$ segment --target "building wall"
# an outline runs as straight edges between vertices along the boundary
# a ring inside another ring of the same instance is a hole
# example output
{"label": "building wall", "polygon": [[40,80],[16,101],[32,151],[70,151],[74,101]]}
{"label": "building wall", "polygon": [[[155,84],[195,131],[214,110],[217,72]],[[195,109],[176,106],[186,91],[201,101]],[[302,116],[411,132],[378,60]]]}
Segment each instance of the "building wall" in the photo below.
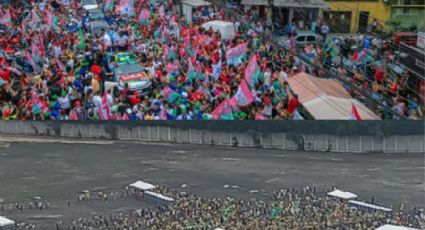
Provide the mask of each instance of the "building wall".
{"label": "building wall", "polygon": [[248,148],[258,148],[309,151],[356,152],[367,153],[371,152],[424,153],[425,149],[425,142],[423,134],[423,121],[415,121],[401,120],[396,122],[390,120],[386,121],[363,121],[359,122],[345,121],[283,121],[266,121],[262,122],[246,121],[183,121],[179,122],[167,121],[142,121],[138,122],[102,121],[72,121],[68,122],[48,121],[0,121],[0,141],[15,141],[14,136],[8,137],[9,134],[31,135],[51,137],[66,137],[86,139],[90,138],[133,141],[178,143],[193,144],[228,146]]}
{"label": "building wall", "polygon": [[360,12],[369,12],[368,24],[371,24],[375,17],[381,25],[385,27],[385,22],[390,18],[391,14],[391,4],[384,2],[384,0],[375,0],[368,1],[364,0],[350,1],[328,0],[327,3],[329,6],[329,10],[323,10],[329,13],[336,12],[351,12],[350,33],[358,33],[358,27]]}
{"label": "building wall", "polygon": [[[425,0],[394,0],[392,5],[391,16],[392,20],[400,22],[400,27],[404,28],[408,28],[414,24],[418,27],[419,30],[424,30],[425,18]],[[412,5],[412,7],[407,7],[408,5]]]}

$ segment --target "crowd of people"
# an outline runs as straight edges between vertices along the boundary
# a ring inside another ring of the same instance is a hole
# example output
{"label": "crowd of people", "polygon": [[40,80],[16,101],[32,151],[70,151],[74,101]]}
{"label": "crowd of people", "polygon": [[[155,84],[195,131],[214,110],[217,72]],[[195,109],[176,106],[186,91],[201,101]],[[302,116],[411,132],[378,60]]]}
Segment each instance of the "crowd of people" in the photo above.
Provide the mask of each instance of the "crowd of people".
{"label": "crowd of people", "polygon": [[[345,201],[323,196],[313,188],[306,187],[299,189],[285,189],[275,192],[272,198],[265,200],[253,198],[247,200],[237,199],[230,197],[224,198],[204,198],[188,193],[165,189],[168,195],[175,198],[175,202],[168,206],[159,205],[155,208],[139,209],[112,214],[108,216],[93,216],[89,218],[80,218],[72,222],[68,229],[74,230],[97,229],[162,229],[167,230],[182,229],[277,229],[374,229],[385,224],[400,225],[414,227],[421,229],[425,226],[425,217],[422,209],[414,209],[406,211],[403,206],[391,212],[387,212],[354,207]],[[161,193],[161,188],[156,190]]]}
{"label": "crowd of people", "polygon": [[[295,116],[298,103],[297,96],[293,95],[285,79],[287,75],[296,73],[291,57],[279,52],[273,52],[273,45],[269,42],[265,42],[245,25],[240,25],[237,35],[229,41],[222,40],[219,32],[202,28],[199,24],[188,24],[176,13],[178,7],[171,2],[159,5],[151,1],[134,1],[134,12],[149,11],[142,17],[124,15],[115,10],[105,12],[110,26],[99,34],[92,34],[85,30],[69,31],[66,23],[78,21],[86,13],[80,8],[67,8],[53,0],[49,0],[42,10],[38,1],[32,1],[33,9],[26,8],[22,5],[3,6],[1,15],[10,15],[11,27],[3,32],[1,46],[5,52],[2,62],[0,99],[2,119],[34,120],[89,120],[104,119],[127,120],[156,120],[255,119],[289,119]],[[152,93],[141,96],[137,90],[133,92],[126,86],[107,89],[104,84],[113,78],[117,60],[107,54],[109,51],[122,48],[136,54],[138,63],[147,69],[148,78],[153,82]],[[237,63],[231,63],[225,58],[227,50],[246,44],[246,53]],[[242,84],[246,79],[246,67],[254,56],[258,71],[252,74],[254,79],[246,85]],[[223,18],[223,13],[217,12],[204,17],[200,21]],[[106,105],[111,109],[106,118],[100,114],[104,104],[102,101],[107,101]],[[171,33],[168,29],[170,24],[179,24],[179,34]],[[283,69],[277,69],[275,64],[286,66],[291,72],[283,73]],[[24,57],[18,60],[6,56],[16,56],[18,52]],[[23,72],[18,67],[18,62],[22,60]],[[240,99],[241,91],[244,96],[248,96],[247,100]]]}
{"label": "crowd of people", "polygon": [[[328,77],[325,72],[304,67],[294,54],[279,48],[271,39],[265,39],[271,31],[270,24],[261,21],[254,13],[246,12],[240,17],[227,18],[228,14],[216,7],[202,8],[194,11],[194,23],[187,23],[179,14],[178,6],[169,1],[164,4],[158,4],[154,1],[134,1],[130,11],[123,13],[121,1],[104,1],[103,7],[109,27],[93,35],[83,22],[80,29],[72,27],[82,21],[87,12],[79,5],[70,3],[66,6],[55,0],[43,1],[33,0],[29,6],[24,4],[3,6],[0,13],[4,26],[0,43],[2,50],[0,78],[0,118],[7,120],[96,120],[103,119],[126,120],[198,120],[221,119],[253,120],[276,119],[300,119],[298,96],[293,93],[287,81],[288,77],[307,70],[315,76]],[[142,95],[137,91],[133,91],[127,86],[107,88],[105,82],[113,81],[117,62],[112,53],[119,50],[134,53],[138,63],[146,69],[146,74],[152,82],[152,92]],[[384,71],[376,70],[371,84],[356,74],[348,76],[359,85],[370,85],[378,99],[391,92],[391,106],[404,115],[420,115],[419,100],[402,95],[405,80],[388,80]],[[219,32],[204,28],[200,24],[215,19],[233,20],[237,28],[237,34],[230,40],[223,40]],[[308,44],[303,51],[318,63],[326,67],[328,52],[320,46],[313,48]],[[245,47],[241,57],[229,60],[226,54],[239,47]],[[177,32],[169,30],[174,25],[178,25]]]}

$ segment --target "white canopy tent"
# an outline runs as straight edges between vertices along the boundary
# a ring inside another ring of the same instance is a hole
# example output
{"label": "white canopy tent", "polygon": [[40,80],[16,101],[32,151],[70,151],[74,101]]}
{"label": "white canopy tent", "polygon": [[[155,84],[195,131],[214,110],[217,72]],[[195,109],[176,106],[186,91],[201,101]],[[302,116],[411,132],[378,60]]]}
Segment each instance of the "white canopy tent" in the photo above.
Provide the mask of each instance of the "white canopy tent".
{"label": "white canopy tent", "polygon": [[151,190],[155,188],[155,186],[149,183],[144,182],[140,180],[134,183],[130,184],[130,188],[131,187],[144,191],[149,190]]}
{"label": "white canopy tent", "polygon": [[353,119],[352,108],[353,104],[355,106],[362,120],[379,120],[379,117],[372,112],[366,107],[355,99],[347,99],[335,97],[327,95],[323,95],[321,96],[306,102],[302,103],[302,104],[311,115],[317,120],[349,120]]}
{"label": "white canopy tent", "polygon": [[169,202],[173,202],[174,200],[173,198],[157,193],[149,191],[148,190],[145,194],[159,199],[162,200]]}
{"label": "white canopy tent", "polygon": [[372,209],[379,210],[387,212],[389,212],[393,210],[389,208],[376,205],[364,202],[355,200],[350,200],[349,203],[353,205],[357,205],[358,206],[367,208]]}
{"label": "white canopy tent", "polygon": [[338,189],[335,190],[326,194],[329,196],[336,197],[342,199],[348,200],[352,199],[356,199],[357,197],[357,195],[353,193],[346,191],[342,191]]}
{"label": "white canopy tent", "polygon": [[208,6],[212,3],[201,0],[183,0],[182,2],[181,0],[183,15],[184,15],[187,22],[191,23],[192,21],[192,12],[193,8],[199,7],[202,6]]}
{"label": "white canopy tent", "polygon": [[16,222],[5,217],[0,216],[0,227],[6,227],[13,226],[15,223]]}
{"label": "white canopy tent", "polygon": [[224,21],[217,20],[213,21],[207,22],[202,25],[203,28],[207,30],[210,28],[211,28],[215,31],[219,31],[221,35],[222,39],[226,40],[230,40],[234,37],[236,32],[234,23]]}
{"label": "white canopy tent", "polygon": [[374,230],[418,230],[420,229],[408,227],[402,226],[393,225],[389,224],[385,224],[385,225],[379,227]]}

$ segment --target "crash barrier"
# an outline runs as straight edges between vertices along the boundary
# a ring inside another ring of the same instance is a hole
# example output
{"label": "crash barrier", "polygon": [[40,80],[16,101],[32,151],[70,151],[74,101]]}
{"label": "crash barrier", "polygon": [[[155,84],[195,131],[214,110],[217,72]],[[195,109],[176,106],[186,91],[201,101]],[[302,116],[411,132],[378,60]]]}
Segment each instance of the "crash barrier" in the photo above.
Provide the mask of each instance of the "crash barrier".
{"label": "crash barrier", "polygon": [[400,121],[278,121],[142,121],[138,122],[124,121],[65,121],[61,122],[49,121],[0,121],[0,133],[7,134],[32,135],[58,137],[87,138],[136,141],[202,144],[241,147],[266,148],[307,151],[358,152],[390,152],[423,153],[425,148],[424,133],[424,121],[416,121],[402,120]]}

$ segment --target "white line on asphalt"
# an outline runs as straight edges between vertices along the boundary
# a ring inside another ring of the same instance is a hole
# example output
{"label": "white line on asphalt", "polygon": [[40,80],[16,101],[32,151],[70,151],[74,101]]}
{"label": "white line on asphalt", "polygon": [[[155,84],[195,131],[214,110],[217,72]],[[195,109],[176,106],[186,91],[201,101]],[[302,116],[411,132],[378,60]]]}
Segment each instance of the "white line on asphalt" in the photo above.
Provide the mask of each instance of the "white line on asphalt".
{"label": "white line on asphalt", "polygon": [[102,141],[94,141],[90,140],[86,141],[79,140],[63,139],[46,138],[38,137],[6,137],[2,136],[1,138],[0,136],[0,144],[1,142],[10,143],[50,143],[71,144],[82,144],[103,145],[110,145],[114,143],[114,141],[100,140]]}

